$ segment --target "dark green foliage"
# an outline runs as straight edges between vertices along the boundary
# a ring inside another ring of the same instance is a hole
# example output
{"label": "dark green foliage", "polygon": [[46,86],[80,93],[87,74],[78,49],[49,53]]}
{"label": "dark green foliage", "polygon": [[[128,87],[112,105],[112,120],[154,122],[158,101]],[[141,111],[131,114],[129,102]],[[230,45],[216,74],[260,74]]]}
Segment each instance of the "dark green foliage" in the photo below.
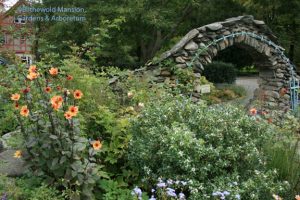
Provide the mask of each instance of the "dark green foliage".
{"label": "dark green foliage", "polygon": [[[240,69],[244,67],[245,66],[249,66],[253,65],[253,60],[254,60],[249,52],[244,49],[246,48],[242,48],[234,45],[235,46],[231,46],[219,52],[218,53],[216,57],[214,57],[214,61],[219,61],[229,63],[234,63],[237,69]],[[253,51],[255,51],[254,49]]]}
{"label": "dark green foliage", "polygon": [[11,110],[11,105],[7,103],[9,102],[3,100],[0,95],[0,136],[6,133],[13,131],[17,128],[17,122],[15,119],[14,114]]}
{"label": "dark green foliage", "polygon": [[52,187],[48,186],[44,184],[42,179],[34,177],[27,177],[17,178],[15,179],[6,177],[2,175],[0,175],[0,197],[1,197],[5,194],[6,194],[8,199],[17,200],[64,200],[63,196],[59,193],[59,191]]}
{"label": "dark green foliage", "polygon": [[204,75],[207,79],[208,80],[214,83],[232,83],[236,80],[237,72],[234,65],[230,63],[218,62],[213,62],[213,63],[206,65],[204,71]]}
{"label": "dark green foliage", "polygon": [[123,187],[115,181],[111,180],[104,180],[106,179],[99,181],[99,188],[103,191],[96,195],[97,199],[106,200],[128,199],[132,199],[131,190],[130,190],[123,186]]}

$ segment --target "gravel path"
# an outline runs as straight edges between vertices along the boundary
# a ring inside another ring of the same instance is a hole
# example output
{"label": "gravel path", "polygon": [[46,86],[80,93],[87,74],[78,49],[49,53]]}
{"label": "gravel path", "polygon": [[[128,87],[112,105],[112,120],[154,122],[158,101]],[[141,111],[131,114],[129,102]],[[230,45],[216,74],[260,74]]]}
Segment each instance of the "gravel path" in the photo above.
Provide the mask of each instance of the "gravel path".
{"label": "gravel path", "polygon": [[241,104],[245,105],[253,98],[255,89],[257,89],[259,87],[258,80],[260,78],[256,77],[238,77],[235,83],[237,85],[244,87],[246,89],[247,95],[241,102]]}

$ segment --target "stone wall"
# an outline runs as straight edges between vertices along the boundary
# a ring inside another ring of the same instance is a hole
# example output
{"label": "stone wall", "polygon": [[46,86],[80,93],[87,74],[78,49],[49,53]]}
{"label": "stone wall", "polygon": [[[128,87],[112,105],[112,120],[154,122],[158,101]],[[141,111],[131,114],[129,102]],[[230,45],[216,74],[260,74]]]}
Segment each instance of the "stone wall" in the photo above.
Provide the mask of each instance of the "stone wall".
{"label": "stone wall", "polygon": [[[290,105],[290,98],[289,93],[280,96],[280,91],[284,88],[288,88],[291,75],[295,72],[293,66],[283,53],[284,49],[276,44],[276,38],[264,22],[256,20],[251,16],[238,16],[240,17],[230,18],[222,22],[218,22],[200,27],[192,30],[187,34],[170,50],[164,53],[157,61],[153,61],[149,63],[145,67],[135,71],[136,74],[149,74],[153,76],[155,82],[171,82],[176,80],[176,77],[172,74],[170,69],[166,67],[161,67],[160,63],[169,60],[173,61],[178,68],[183,68],[192,67],[196,77],[199,77],[206,64],[211,63],[214,57],[222,50],[234,45],[244,46],[249,55],[253,56],[260,73],[259,91],[256,92],[255,99],[263,98],[264,107],[275,109],[289,109]],[[193,95],[195,101],[201,97],[199,85],[195,85],[195,89]],[[298,79],[300,77],[296,75]]]}

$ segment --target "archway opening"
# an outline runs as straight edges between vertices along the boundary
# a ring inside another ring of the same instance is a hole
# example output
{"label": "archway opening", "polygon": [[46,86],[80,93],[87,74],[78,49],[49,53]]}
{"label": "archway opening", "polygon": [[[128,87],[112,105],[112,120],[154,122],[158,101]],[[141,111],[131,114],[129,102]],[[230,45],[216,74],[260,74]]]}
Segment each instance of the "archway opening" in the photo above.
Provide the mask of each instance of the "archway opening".
{"label": "archway opening", "polygon": [[[222,50],[218,51],[217,55],[211,60],[214,62],[216,61],[221,62],[230,63],[234,65],[236,69],[237,76],[236,80],[233,84],[244,88],[246,92],[246,95],[240,103],[246,106],[256,100],[264,101],[264,96],[263,92],[267,84],[266,81],[275,74],[271,68],[271,63],[268,58],[263,52],[259,52],[254,48],[246,44],[242,43],[237,43]],[[222,74],[219,75],[222,76]]]}

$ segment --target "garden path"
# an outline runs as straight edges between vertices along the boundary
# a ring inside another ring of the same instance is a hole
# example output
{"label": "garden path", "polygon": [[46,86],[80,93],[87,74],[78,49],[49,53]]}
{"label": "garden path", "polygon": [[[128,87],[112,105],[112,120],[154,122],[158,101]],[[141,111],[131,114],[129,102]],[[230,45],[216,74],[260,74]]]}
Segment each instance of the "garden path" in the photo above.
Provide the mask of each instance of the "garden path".
{"label": "garden path", "polygon": [[243,105],[247,105],[254,96],[254,93],[255,89],[259,88],[258,79],[259,79],[258,76],[253,76],[255,77],[237,77],[235,84],[240,86],[244,87],[247,93],[246,97],[240,102]]}

